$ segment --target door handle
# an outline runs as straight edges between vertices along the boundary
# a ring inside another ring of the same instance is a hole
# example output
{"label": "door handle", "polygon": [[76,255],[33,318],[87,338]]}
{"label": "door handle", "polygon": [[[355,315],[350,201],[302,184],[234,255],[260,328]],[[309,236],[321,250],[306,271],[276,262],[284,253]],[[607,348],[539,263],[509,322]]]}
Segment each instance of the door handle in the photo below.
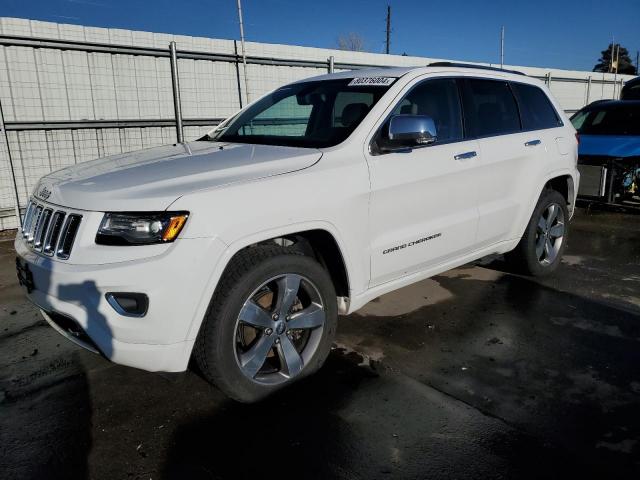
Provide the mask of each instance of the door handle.
{"label": "door handle", "polygon": [[524,145],[528,147],[531,146],[535,146],[541,144],[541,140],[537,139],[529,141],[526,141]]}
{"label": "door handle", "polygon": [[471,151],[467,152],[455,155],[454,158],[456,160],[463,160],[473,158],[477,156],[477,155],[476,151]]}

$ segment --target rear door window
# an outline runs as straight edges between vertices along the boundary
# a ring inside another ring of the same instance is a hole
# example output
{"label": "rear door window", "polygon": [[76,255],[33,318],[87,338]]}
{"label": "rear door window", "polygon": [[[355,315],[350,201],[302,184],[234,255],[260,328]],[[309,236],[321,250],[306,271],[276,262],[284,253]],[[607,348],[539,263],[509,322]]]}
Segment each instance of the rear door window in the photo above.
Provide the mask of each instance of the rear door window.
{"label": "rear door window", "polygon": [[511,86],[516,96],[520,110],[523,130],[535,130],[559,127],[562,123],[555,109],[547,96],[541,89],[536,86],[518,83],[511,83]]}
{"label": "rear door window", "polygon": [[502,81],[479,79],[462,79],[463,89],[463,106],[465,121],[465,133],[467,137],[479,137],[492,136],[520,132],[521,126],[516,101],[507,82]]}

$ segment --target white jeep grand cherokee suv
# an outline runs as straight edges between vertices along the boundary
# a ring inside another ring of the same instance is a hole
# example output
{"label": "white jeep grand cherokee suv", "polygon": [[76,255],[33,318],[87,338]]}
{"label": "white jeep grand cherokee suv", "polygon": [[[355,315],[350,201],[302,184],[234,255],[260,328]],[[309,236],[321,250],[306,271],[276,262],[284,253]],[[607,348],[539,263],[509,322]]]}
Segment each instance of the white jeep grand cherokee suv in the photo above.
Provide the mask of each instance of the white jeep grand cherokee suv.
{"label": "white jeep grand cherokee suv", "polygon": [[235,400],[252,402],[319,369],[326,358],[336,331],[337,315],[356,311],[373,298],[489,254],[502,253],[524,273],[541,276],[556,269],[564,249],[578,185],[576,132],[542,83],[516,72],[443,63],[426,67],[347,71],[288,84],[252,103],[200,140],[109,157],[73,166],[45,176],[34,191],[16,242],[18,277],[51,326],[71,340],[115,362],[152,371],[184,371],[192,354],[206,377]]}

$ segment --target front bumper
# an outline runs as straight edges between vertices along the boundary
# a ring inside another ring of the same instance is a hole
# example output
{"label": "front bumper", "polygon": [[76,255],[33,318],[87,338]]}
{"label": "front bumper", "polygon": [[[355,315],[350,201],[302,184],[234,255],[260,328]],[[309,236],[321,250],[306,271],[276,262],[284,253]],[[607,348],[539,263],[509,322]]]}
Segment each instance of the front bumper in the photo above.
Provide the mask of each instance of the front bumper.
{"label": "front bumper", "polygon": [[[186,369],[194,342],[193,323],[201,321],[202,304],[209,300],[205,291],[215,266],[226,246],[219,240],[210,238],[180,239],[173,243],[162,254],[147,258],[100,264],[74,264],[53,259],[31,250],[20,234],[14,244],[20,261],[28,265],[34,288],[25,290],[29,299],[49,316],[60,315],[74,321],[89,338],[91,342],[73,342],[85,347],[93,347],[113,362],[150,371],[182,371]],[[146,315],[139,317],[123,316],[110,305],[105,296],[109,292],[139,292],[149,296],[149,307]],[[56,328],[69,339],[69,333]],[[120,247],[124,249],[146,247]]]}

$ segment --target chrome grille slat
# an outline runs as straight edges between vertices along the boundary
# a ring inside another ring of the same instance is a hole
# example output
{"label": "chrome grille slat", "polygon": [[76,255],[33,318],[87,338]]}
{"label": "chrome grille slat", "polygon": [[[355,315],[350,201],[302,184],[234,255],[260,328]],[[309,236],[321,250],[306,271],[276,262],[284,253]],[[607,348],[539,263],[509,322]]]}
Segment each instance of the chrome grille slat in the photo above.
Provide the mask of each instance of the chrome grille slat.
{"label": "chrome grille slat", "polygon": [[25,213],[22,232],[28,246],[32,249],[48,256],[55,256],[60,259],[65,260],[69,258],[83,216],[76,213],[68,213],[62,210],[57,210],[52,206],[38,202],[34,199],[30,199]]}
{"label": "chrome grille slat", "polygon": [[42,250],[44,239],[49,227],[51,216],[53,211],[49,208],[43,210],[39,223],[38,227],[35,233],[34,240],[34,249],[38,251]]}
{"label": "chrome grille slat", "polygon": [[61,211],[56,211],[51,220],[49,229],[46,236],[43,249],[43,253],[49,256],[53,255],[56,249],[64,221],[66,216],[65,212]]}
{"label": "chrome grille slat", "polygon": [[29,201],[25,214],[25,215],[22,227],[22,234],[26,237],[28,230],[29,232],[30,223],[32,219],[32,216],[34,208],[34,203],[31,201]]}
{"label": "chrome grille slat", "polygon": [[63,259],[68,259],[75,239],[82,216],[77,214],[69,214],[64,224],[56,252],[56,257]]}
{"label": "chrome grille slat", "polygon": [[27,243],[33,243],[35,235],[40,219],[43,209],[42,205],[37,205],[33,214],[33,218],[27,235]]}

